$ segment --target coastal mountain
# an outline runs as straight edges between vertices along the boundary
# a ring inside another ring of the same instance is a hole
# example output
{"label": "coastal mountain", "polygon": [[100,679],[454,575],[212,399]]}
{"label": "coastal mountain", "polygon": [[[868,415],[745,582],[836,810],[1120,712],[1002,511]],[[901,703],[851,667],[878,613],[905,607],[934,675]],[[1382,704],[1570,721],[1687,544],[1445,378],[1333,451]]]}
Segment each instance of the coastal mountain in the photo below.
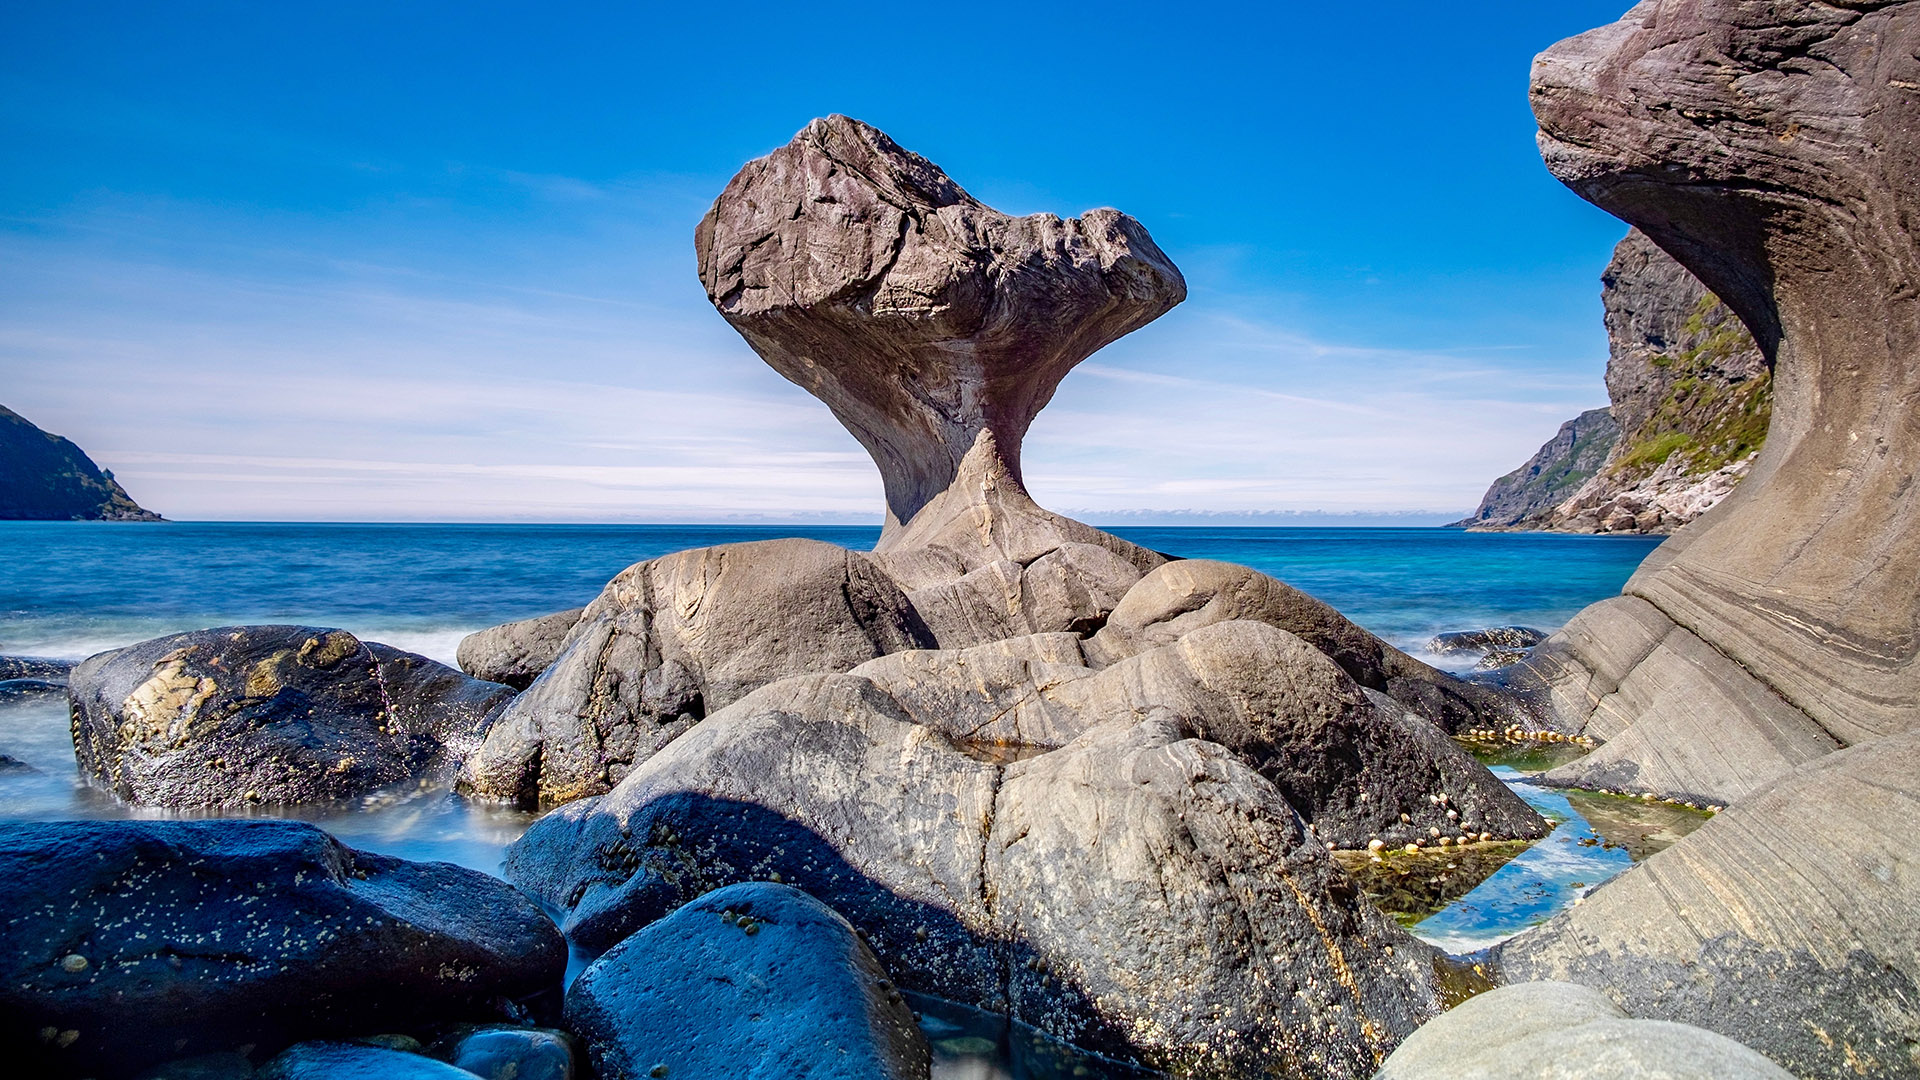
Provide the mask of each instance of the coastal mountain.
{"label": "coastal mountain", "polygon": [[1636,230],[1621,241],[1601,281],[1611,351],[1605,377],[1611,408],[1586,412],[1566,424],[1526,465],[1494,482],[1473,515],[1459,524],[1474,530],[1667,533],[1704,513],[1728,494],[1745,474],[1766,436],[1772,401],[1771,371],[1741,321],[1683,267]]}
{"label": "coastal mountain", "polygon": [[138,505],[109,473],[100,469],[79,447],[65,438],[45,432],[16,413],[0,405],[0,520],[56,520],[161,521],[162,517]]}

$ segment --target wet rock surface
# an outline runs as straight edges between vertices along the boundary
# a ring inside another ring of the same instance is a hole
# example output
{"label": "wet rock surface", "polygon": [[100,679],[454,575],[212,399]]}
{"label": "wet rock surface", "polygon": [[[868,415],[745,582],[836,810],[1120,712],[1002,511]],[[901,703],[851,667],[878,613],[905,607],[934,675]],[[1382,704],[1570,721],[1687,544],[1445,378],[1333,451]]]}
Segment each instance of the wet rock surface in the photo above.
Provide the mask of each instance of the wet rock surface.
{"label": "wet rock surface", "polygon": [[1497,961],[1511,979],[1564,979],[1601,989],[1635,1015],[1690,1023],[1740,1039],[1800,1076],[1920,1076],[1912,1048],[1920,1039],[1920,911],[1915,860],[1905,824],[1920,807],[1920,733],[1907,733],[1828,755],[1717,815],[1691,835],[1599,889],[1578,906],[1498,948]]}
{"label": "wet rock surface", "polygon": [[51,682],[64,683],[75,664],[69,661],[48,658],[19,656],[0,656],[0,680],[31,679]]}
{"label": "wet rock surface", "polygon": [[474,677],[524,690],[547,668],[560,653],[585,608],[576,608],[545,616],[503,624],[468,635],[459,644],[456,658],[461,669]]}
{"label": "wet rock surface", "polygon": [[997,1012],[1100,1052],[1192,1075],[1236,1075],[1255,1067],[1287,1075],[1366,1076],[1395,1037],[1438,1008],[1430,954],[1369,905],[1272,785],[1220,745],[1184,738],[1172,720],[1105,723],[1052,753],[1004,764],[965,752],[948,737],[921,724],[866,677],[820,676],[781,681],[713,716],[634,772],[611,795],[560,807],[509,850],[508,875],[563,912],[569,935],[587,948],[604,948],[712,888],[775,875],[828,903],[859,928],[900,985]]}
{"label": "wet rock surface", "polygon": [[1504,987],[1476,996],[1414,1033],[1386,1062],[1375,1080],[1558,1080],[1569,1077],[1597,1080],[1784,1080],[1791,1075],[1758,1053],[1723,1035],[1672,1022],[1632,1019],[1603,994],[1568,983],[1532,982]]}
{"label": "wet rock surface", "polygon": [[574,1040],[567,1032],[555,1029],[516,1027],[494,1027],[465,1032],[449,1040],[443,1056],[454,1066],[487,1080],[571,1080],[575,1074]]}
{"label": "wet rock surface", "polygon": [[495,1018],[511,1002],[556,993],[566,961],[565,943],[536,905],[495,878],[449,865],[415,863],[351,850],[309,825],[280,821],[116,821],[10,825],[0,830],[0,915],[0,1038],[37,1074],[59,1076],[122,1075],[170,1059],[425,1023]]}
{"label": "wet rock surface", "polygon": [[159,638],[91,658],[74,669],[69,688],[76,754],[83,770],[126,800],[148,806],[193,807],[325,801],[364,793],[378,786],[452,770],[479,743],[498,708],[512,696],[511,688],[478,680],[417,655],[358,639],[343,630],[296,626],[245,626],[202,630]]}
{"label": "wet rock surface", "polygon": [[927,1080],[930,1064],[929,1047],[906,1000],[850,923],[825,905],[793,887],[751,881],[709,892],[629,937],[590,965],[567,992],[566,1021],[584,1042],[596,1076],[612,1080],[663,1076],[701,1080],[724,1080],[742,1075],[889,1080]]}
{"label": "wet rock surface", "polygon": [[581,615],[557,658],[531,686],[504,709],[484,744],[462,772],[462,787],[485,797],[557,803],[607,791],[629,771],[717,710],[776,679],[807,673],[841,671],[887,653],[935,644],[902,589],[862,554],[816,540],[783,539],[688,550],[638,564],[617,575]]}

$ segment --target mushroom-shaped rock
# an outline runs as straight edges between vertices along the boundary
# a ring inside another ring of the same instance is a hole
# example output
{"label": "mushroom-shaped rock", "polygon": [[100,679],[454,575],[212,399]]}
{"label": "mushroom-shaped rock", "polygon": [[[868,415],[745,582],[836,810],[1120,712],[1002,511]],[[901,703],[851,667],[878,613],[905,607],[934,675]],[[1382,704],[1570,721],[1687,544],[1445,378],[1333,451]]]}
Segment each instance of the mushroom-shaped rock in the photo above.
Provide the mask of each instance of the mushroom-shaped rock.
{"label": "mushroom-shaped rock", "polygon": [[[715,307],[775,370],[823,400],[872,455],[883,476],[888,510],[880,550],[925,544],[960,519],[973,551],[957,547],[967,569],[1004,556],[1023,563],[1066,539],[1128,549],[1132,546],[1041,510],[1025,496],[1019,452],[1029,425],[1068,371],[1097,349],[1161,315],[1186,297],[1184,279],[1136,220],[1106,208],[1067,221],[1046,213],[1017,219],[982,205],[933,164],[862,122],[837,115],[809,123],[789,144],[743,167],[722,193],[695,232],[700,276]],[[1002,549],[978,559],[980,546],[1030,545],[1036,531],[1051,539],[1025,558]],[[914,538],[905,526],[948,491],[953,493]],[[993,523],[993,509],[1018,521]]]}
{"label": "mushroom-shaped rock", "polygon": [[[1650,556],[1625,588],[1659,615],[1650,635],[1662,644],[1628,660],[1627,671],[1658,664],[1637,689],[1611,664],[1628,650],[1565,638],[1539,656],[1551,683],[1572,689],[1591,673],[1594,699],[1572,692],[1576,723],[1617,687],[1608,724],[1639,727],[1640,763],[1657,766],[1666,790],[1740,794],[1781,775],[1823,744],[1850,745],[1920,724],[1920,499],[1914,482],[1920,455],[1920,230],[1920,3],[1831,4],[1807,0],[1646,0],[1615,24],[1561,42],[1535,61],[1532,94],[1546,163],[1574,191],[1635,225],[1694,274],[1742,318],[1775,371],[1775,399],[1768,438],[1744,484]],[[1659,760],[1660,753],[1705,731],[1726,732],[1698,771]],[[1616,604],[1604,621],[1628,635],[1643,614]],[[1699,677],[1685,674],[1695,656],[1711,665]]]}
{"label": "mushroom-shaped rock", "polygon": [[218,628],[171,635],[95,656],[73,669],[69,687],[76,753],[82,768],[130,802],[183,807],[324,801],[451,768],[480,744],[496,710],[513,695],[510,687],[475,679],[421,656],[359,639],[342,629],[268,625]]}
{"label": "mushroom-shaped rock", "polygon": [[266,1052],[299,1038],[351,1036],[435,1023],[502,1019],[501,1003],[557,993],[566,962],[566,943],[534,902],[490,875],[442,863],[417,863],[348,849],[317,828],[292,821],[80,821],[7,825],[0,834],[0,1039],[23,1076],[128,1075],[157,1062],[254,1046]]}

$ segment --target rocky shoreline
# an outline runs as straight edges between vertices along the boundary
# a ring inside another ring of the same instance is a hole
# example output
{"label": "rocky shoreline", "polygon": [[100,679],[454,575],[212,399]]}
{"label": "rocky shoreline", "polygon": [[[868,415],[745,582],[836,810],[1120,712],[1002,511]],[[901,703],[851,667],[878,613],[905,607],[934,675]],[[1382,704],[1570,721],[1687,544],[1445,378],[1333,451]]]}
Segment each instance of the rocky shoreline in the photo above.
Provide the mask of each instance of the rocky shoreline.
{"label": "rocky shoreline", "polygon": [[[1311,1078],[1920,1076],[1920,931],[1905,824],[1915,810],[1914,573],[1904,363],[1920,340],[1911,172],[1920,117],[1920,6],[1647,0],[1622,23],[1561,44],[1536,63],[1533,92],[1548,164],[1577,191],[1642,228],[1737,311],[1780,376],[1773,430],[1743,485],[1651,558],[1626,589],[1549,638],[1512,626],[1440,643],[1486,654],[1494,670],[1463,680],[1416,661],[1300,591],[1245,566],[1168,557],[1039,508],[1021,482],[1025,430],[1074,364],[1183,300],[1185,280],[1138,222],[1116,211],[1011,218],[983,205],[927,160],[846,116],[819,120],[733,178],[695,233],[700,276],[717,311],[779,372],[821,398],[870,452],[885,481],[887,524],[873,553],[784,539],[684,551],[630,566],[581,608],[476,634],[459,649],[464,672],[324,626],[228,626],[143,642],[62,671],[0,667],[68,690],[77,762],[96,784],[155,814],[309,804],[412,782],[545,811],[506,854],[505,878],[365,853],[296,821],[136,820],[0,827],[1,1034],[35,1075],[75,1077],[930,1077],[974,1017],[1005,1042],[1071,1048],[1074,1075]],[[1723,809],[1569,909],[1488,951],[1457,958],[1406,933],[1348,872],[1438,854],[1444,868],[1546,835],[1551,825],[1462,746],[1504,736],[1580,751],[1541,782]]]}

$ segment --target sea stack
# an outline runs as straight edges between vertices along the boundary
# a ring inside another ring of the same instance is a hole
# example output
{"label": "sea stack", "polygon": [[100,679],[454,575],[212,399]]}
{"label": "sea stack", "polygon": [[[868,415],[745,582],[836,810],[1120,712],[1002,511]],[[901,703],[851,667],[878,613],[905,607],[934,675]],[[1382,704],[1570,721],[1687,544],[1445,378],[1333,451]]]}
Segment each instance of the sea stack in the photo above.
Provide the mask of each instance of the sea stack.
{"label": "sea stack", "polygon": [[773,369],[821,399],[869,451],[883,476],[887,505],[880,551],[915,546],[914,520],[945,493],[966,487],[961,502],[1005,504],[1017,515],[1044,516],[1026,497],[1020,470],[1021,444],[1031,422],[1066,374],[1092,352],[1159,317],[1186,297],[1185,279],[1135,219],[1105,208],[1066,221],[1049,213],[1013,218],[978,202],[936,166],[865,123],[837,115],[812,122],[783,147],[746,165],[723,191],[695,233],[700,277],[716,308]]}

